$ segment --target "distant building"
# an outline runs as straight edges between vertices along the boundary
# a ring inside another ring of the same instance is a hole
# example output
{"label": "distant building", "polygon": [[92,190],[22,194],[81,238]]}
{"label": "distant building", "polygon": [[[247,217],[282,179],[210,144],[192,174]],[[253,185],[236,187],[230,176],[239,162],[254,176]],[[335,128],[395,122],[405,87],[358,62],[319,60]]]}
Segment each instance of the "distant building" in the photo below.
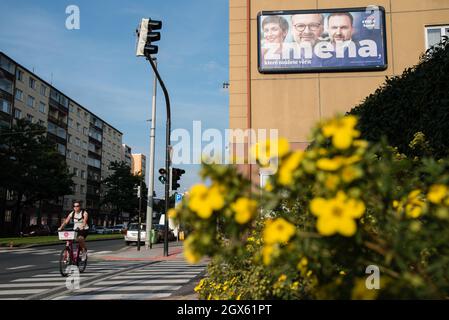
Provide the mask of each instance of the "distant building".
{"label": "distant building", "polygon": [[143,154],[131,154],[132,160],[132,165],[131,170],[134,175],[140,175],[144,177],[145,177],[146,171],[146,156]]}
{"label": "distant building", "polygon": [[122,144],[121,155],[121,161],[124,161],[131,169],[132,167],[132,148],[129,146],[125,144]]}

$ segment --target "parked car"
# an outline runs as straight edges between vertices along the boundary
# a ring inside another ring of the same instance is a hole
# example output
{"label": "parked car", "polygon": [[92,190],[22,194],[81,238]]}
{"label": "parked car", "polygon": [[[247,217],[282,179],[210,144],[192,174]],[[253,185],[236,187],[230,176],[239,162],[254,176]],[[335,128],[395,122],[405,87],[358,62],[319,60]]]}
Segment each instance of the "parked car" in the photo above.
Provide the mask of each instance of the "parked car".
{"label": "parked car", "polygon": [[[132,243],[136,243],[137,245],[138,239],[138,223],[130,223],[128,226],[125,236],[125,241],[126,245],[130,245]],[[140,242],[143,243],[145,242],[146,234],[146,224],[142,224],[141,226],[141,230],[140,234],[141,240]]]}
{"label": "parked car", "polygon": [[99,234],[106,234],[106,228],[102,226],[96,226],[96,233]]}
{"label": "parked car", "polygon": [[113,233],[118,233],[116,234],[123,233],[121,232],[125,229],[125,225],[123,224],[119,224],[117,225],[116,225],[112,227],[111,226],[112,232]]}
{"label": "parked car", "polygon": [[[164,241],[165,229],[165,225],[159,224],[155,224],[157,225],[153,225],[153,229],[155,229],[157,233],[157,236],[158,242],[162,242]],[[169,241],[173,241],[177,239],[176,238],[174,234],[173,229],[169,229],[168,238]]]}
{"label": "parked car", "polygon": [[49,226],[47,225],[33,225],[26,227],[22,233],[21,231],[21,236],[25,237],[38,236],[46,236],[51,235],[51,231]]}

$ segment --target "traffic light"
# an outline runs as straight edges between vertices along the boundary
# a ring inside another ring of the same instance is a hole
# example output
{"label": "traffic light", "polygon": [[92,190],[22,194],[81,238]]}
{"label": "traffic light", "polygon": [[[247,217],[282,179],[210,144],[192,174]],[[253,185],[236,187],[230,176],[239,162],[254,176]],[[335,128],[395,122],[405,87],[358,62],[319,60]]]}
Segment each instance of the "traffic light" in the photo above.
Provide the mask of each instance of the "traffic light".
{"label": "traffic light", "polygon": [[185,170],[177,168],[173,168],[172,171],[172,190],[177,190],[180,186],[180,184],[178,182],[183,174],[185,173]]}
{"label": "traffic light", "polygon": [[158,180],[163,184],[165,184],[167,179],[166,176],[166,170],[164,168],[160,168],[159,171],[159,172],[161,176],[159,176]]}
{"label": "traffic light", "polygon": [[154,30],[160,30],[162,27],[162,21],[151,20],[150,18],[145,18],[141,20],[140,25],[136,31],[137,37],[138,38],[136,56],[144,56],[148,57],[152,54],[158,54],[158,46],[151,44],[154,42],[159,41],[161,37],[160,32],[154,32]]}

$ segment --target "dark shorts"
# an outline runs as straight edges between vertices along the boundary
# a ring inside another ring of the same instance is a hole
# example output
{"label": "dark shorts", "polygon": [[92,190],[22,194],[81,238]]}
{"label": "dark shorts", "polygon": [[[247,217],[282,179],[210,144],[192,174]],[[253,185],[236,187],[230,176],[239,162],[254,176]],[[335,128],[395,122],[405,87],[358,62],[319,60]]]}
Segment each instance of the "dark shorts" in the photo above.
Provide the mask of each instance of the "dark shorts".
{"label": "dark shorts", "polygon": [[79,230],[78,232],[78,236],[82,236],[85,240],[87,238],[88,234],[88,230]]}

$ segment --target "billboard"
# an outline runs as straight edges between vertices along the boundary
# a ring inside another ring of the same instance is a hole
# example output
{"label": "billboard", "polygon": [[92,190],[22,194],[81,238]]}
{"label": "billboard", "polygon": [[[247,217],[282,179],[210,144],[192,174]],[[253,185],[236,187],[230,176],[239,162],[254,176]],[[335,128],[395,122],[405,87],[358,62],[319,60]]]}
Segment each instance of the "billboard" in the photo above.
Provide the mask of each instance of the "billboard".
{"label": "billboard", "polygon": [[387,59],[385,21],[385,12],[384,7],[370,6],[361,8],[328,9],[310,10],[278,11],[263,11],[258,14],[258,65],[260,73],[288,73],[321,72],[372,71],[379,71],[387,69]]}

